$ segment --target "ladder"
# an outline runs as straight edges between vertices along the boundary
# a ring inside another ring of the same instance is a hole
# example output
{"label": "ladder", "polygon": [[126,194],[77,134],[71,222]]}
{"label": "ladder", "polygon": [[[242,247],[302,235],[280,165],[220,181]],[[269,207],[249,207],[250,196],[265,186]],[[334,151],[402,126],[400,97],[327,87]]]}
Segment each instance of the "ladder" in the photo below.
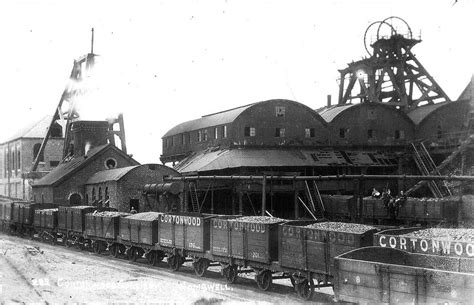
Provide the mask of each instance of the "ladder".
{"label": "ladder", "polygon": [[[467,131],[465,140],[461,143],[457,149],[455,150],[436,167],[436,171],[439,172],[443,170],[455,160],[457,156],[459,156],[471,143],[473,138],[472,136],[474,133],[474,110],[468,114]],[[417,190],[424,185],[426,185],[427,181],[420,181],[406,191],[406,196],[413,192]]]}
{"label": "ladder", "polygon": [[[313,180],[313,190],[315,194],[314,198],[318,200],[313,200],[313,197],[310,186],[307,180],[305,180],[305,193],[307,198],[310,203],[310,206],[312,211],[314,215],[317,219],[321,219],[324,218],[324,211],[325,211],[323,203],[315,182]],[[315,196],[318,195],[320,196]]]}
{"label": "ladder", "polygon": [[[411,143],[412,147],[414,151],[414,159],[416,164],[422,175],[426,176],[431,175],[435,175],[440,176],[440,173],[438,169],[425,146],[422,142],[419,142],[418,145]],[[429,181],[428,186],[435,197],[439,198],[452,195],[451,191],[445,181],[440,182],[436,181]],[[410,189],[408,193],[412,192],[414,190]]]}
{"label": "ladder", "polygon": [[199,212],[199,202],[196,185],[194,184],[196,183],[193,182],[189,183],[189,189],[191,201],[193,212]]}

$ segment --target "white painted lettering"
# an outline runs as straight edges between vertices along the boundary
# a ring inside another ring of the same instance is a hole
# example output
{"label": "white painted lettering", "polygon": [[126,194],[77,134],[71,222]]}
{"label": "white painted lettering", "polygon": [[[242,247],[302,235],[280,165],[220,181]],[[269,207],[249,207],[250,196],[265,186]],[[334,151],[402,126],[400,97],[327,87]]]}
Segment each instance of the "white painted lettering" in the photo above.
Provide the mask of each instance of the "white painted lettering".
{"label": "white painted lettering", "polygon": [[474,245],[470,243],[466,245],[466,252],[469,257],[470,257],[474,256]]}
{"label": "white painted lettering", "polygon": [[396,238],[392,236],[389,238],[389,243],[391,248],[395,248],[397,244]]}
{"label": "white painted lettering", "polygon": [[386,236],[382,235],[381,237],[380,235],[379,241],[379,245],[382,247],[386,247],[387,245],[385,242]]}
{"label": "white painted lettering", "polygon": [[406,238],[402,237],[400,239],[400,249],[403,250],[407,250],[406,243]]}
{"label": "white painted lettering", "polygon": [[428,249],[428,244],[427,240],[422,239],[420,242],[420,247],[423,252],[426,252]]}
{"label": "white painted lettering", "polygon": [[438,252],[440,248],[439,241],[440,240],[432,240],[432,250],[434,253]]}
{"label": "white painted lettering", "polygon": [[463,249],[462,244],[458,243],[457,242],[454,246],[455,253],[460,256],[462,255],[463,251]]}
{"label": "white painted lettering", "polygon": [[444,254],[448,254],[448,255],[450,254],[450,250],[451,242],[449,241],[442,240],[441,243],[443,251]]}

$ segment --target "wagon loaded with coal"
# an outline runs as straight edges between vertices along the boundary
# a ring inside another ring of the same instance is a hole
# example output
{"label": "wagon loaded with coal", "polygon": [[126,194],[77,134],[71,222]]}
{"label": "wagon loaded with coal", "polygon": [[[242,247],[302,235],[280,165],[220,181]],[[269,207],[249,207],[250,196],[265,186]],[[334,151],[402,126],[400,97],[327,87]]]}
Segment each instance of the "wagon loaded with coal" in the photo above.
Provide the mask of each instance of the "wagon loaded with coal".
{"label": "wagon loaded with coal", "polygon": [[22,202],[0,202],[0,220],[3,228],[20,234],[40,237],[51,242],[60,242],[66,245],[93,250],[98,253],[107,252],[117,257],[128,257],[132,262],[145,257],[150,264],[155,266],[166,257],[170,269],[177,271],[184,262],[192,262],[196,275],[203,276],[209,266],[220,266],[222,275],[230,283],[234,283],[241,274],[253,274],[258,288],[268,290],[275,279],[289,279],[300,296],[305,299],[311,298],[315,287],[333,286],[336,296],[342,301],[391,302],[430,302],[436,299],[465,302],[467,296],[473,296],[474,278],[474,232],[469,229],[422,229],[421,227],[380,231],[377,227],[360,224],[324,221],[290,221],[273,217],[148,212],[131,214],[114,211],[102,211],[93,206],[54,207]]}

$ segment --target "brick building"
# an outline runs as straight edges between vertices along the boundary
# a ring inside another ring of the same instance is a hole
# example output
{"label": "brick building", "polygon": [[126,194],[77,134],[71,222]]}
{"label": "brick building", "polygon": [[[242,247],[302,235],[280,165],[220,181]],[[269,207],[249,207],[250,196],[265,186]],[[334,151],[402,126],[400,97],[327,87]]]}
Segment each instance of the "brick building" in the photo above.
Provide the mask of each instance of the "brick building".
{"label": "brick building", "polygon": [[90,177],[96,173],[104,170],[139,165],[139,163],[121,150],[108,142],[108,125],[107,121],[77,121],[73,123],[71,131],[72,137],[72,142],[68,150],[70,152],[63,162],[46,175],[33,184],[33,197],[36,202],[53,203],[65,205],[78,205],[87,203],[85,188],[85,184]]}
{"label": "brick building", "polygon": [[139,212],[155,210],[159,210],[143,197],[143,186],[146,184],[153,184],[162,183],[164,177],[180,175],[177,171],[165,166],[157,164],[144,164],[100,171],[91,176],[87,181],[85,185],[85,203],[89,205],[107,205],[120,211],[126,212],[130,211],[132,207]]}
{"label": "brick building", "polygon": [[[33,183],[33,179],[26,175],[32,168],[35,158],[39,151],[43,139],[50,125],[52,118],[51,116],[46,116],[40,120],[26,127],[0,144],[0,195],[26,200],[32,199],[31,184]],[[46,174],[58,165],[62,159],[64,138],[62,136],[62,127],[56,123],[51,131],[51,138],[48,142],[42,155],[41,155],[36,177],[40,177]]]}

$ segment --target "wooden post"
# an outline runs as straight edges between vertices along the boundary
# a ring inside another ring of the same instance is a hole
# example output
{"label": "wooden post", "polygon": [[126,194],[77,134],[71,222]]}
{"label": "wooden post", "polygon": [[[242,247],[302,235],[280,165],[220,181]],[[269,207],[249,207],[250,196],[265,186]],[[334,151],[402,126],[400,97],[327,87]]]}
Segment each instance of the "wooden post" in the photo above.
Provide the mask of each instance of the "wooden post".
{"label": "wooden post", "polygon": [[211,211],[210,209],[212,215],[213,213],[214,215],[214,195],[213,182],[211,182]]}
{"label": "wooden post", "polygon": [[298,197],[298,193],[296,185],[296,181],[294,180],[293,179],[293,183],[294,199],[294,203],[295,215],[295,219],[298,219],[299,217],[299,206]]}
{"label": "wooden post", "polygon": [[232,215],[235,215],[236,214],[235,205],[235,194],[234,190],[233,192],[234,188],[232,188],[231,194],[232,200],[231,198],[232,202]]}
{"label": "wooden post", "polygon": [[238,193],[239,209],[239,215],[243,215],[243,193],[241,189],[240,189]]}
{"label": "wooden post", "polygon": [[267,176],[263,175],[262,184],[262,203],[261,207],[262,211],[261,212],[261,216],[265,216],[266,206],[266,177]]}

